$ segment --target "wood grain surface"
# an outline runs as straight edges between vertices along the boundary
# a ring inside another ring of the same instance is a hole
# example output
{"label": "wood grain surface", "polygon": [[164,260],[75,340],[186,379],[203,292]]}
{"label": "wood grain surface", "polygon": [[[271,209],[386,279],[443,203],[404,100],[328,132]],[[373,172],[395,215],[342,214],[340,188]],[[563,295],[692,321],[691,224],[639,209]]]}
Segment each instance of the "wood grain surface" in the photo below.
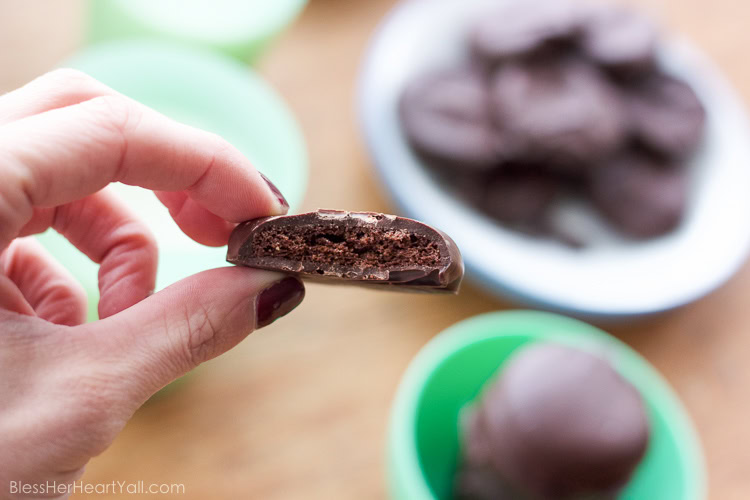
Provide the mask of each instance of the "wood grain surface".
{"label": "wood grain surface", "polygon": [[[305,302],[290,316],[251,336],[232,352],[202,366],[171,391],[140,409],[110,449],[91,462],[83,479],[91,484],[118,481],[185,484],[184,499],[384,499],[384,446],[389,406],[401,374],[420,347],[445,327],[472,314],[519,306],[500,302],[467,285],[458,298],[403,295],[310,285]],[[308,142],[312,173],[304,209],[321,207],[389,211],[389,205],[375,179],[357,127],[354,105],[357,72],[369,37],[394,0],[312,0],[303,14],[259,63],[259,69],[288,102],[300,121]],[[745,500],[750,498],[750,316],[750,267],[746,266],[726,286],[710,296],[680,310],[635,324],[601,325],[638,350],[662,372],[679,393],[697,425],[707,457],[711,500]],[[8,91],[45,71],[81,44],[85,7],[79,0],[0,0],[0,91]],[[671,29],[688,37],[709,54],[747,100],[750,96],[749,32],[750,2],[739,0],[640,0],[633,2],[656,11]],[[115,498],[95,494],[90,498]]]}

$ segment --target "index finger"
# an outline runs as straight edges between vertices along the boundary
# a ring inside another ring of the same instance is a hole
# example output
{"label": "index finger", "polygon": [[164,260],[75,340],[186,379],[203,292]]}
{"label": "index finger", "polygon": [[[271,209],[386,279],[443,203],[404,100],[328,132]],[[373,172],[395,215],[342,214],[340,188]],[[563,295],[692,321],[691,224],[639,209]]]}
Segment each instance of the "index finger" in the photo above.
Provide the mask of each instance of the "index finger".
{"label": "index finger", "polygon": [[228,222],[237,222],[262,216],[285,213],[288,208],[285,201],[238,150],[219,136],[176,122],[122,95],[99,97],[74,105],[27,117],[0,127],[0,166],[4,182],[0,184],[0,248],[4,248],[33,216],[33,208],[62,205],[98,191],[109,183],[117,181],[158,191],[184,191],[190,199],[209,212]]}

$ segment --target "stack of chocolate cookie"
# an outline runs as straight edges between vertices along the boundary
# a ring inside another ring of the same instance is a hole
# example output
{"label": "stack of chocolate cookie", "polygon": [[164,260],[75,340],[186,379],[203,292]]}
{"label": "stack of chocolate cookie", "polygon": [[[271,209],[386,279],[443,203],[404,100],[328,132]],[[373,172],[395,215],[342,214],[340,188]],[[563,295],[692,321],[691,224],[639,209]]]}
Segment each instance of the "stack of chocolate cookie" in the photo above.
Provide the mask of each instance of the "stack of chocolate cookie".
{"label": "stack of chocolate cookie", "polygon": [[664,234],[679,225],[684,209],[688,185],[684,165],[699,146],[705,129],[705,109],[689,85],[665,73],[656,61],[657,27],[646,17],[625,7],[560,0],[520,0],[506,3],[498,11],[485,13],[468,31],[469,59],[458,67],[444,68],[418,77],[407,86],[400,99],[400,116],[404,132],[414,149],[457,194],[502,223],[529,233],[559,235],[550,215],[561,200],[572,195],[587,200],[622,233],[633,238],[647,238]]}

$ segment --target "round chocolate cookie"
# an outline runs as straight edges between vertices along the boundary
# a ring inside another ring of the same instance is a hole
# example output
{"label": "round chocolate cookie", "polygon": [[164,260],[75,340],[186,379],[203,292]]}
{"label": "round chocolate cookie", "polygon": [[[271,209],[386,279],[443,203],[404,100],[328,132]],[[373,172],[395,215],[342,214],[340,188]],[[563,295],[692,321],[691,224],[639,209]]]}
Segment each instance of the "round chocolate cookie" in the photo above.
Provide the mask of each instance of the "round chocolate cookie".
{"label": "round chocolate cookie", "polygon": [[641,143],[653,151],[669,158],[684,158],[693,153],[700,143],[704,133],[706,118],[706,113],[704,107],[691,87],[678,79],[661,73],[656,73],[628,87],[628,94],[630,115],[634,134]]}
{"label": "round chocolate cookie", "polygon": [[[523,348],[510,360],[497,379],[483,393],[479,402],[465,422],[463,441],[463,461],[457,484],[461,498],[486,499],[504,498],[529,499],[615,498],[645,454],[649,438],[649,423],[643,401],[638,391],[603,359],[586,352],[554,343],[536,343]],[[493,472],[495,480],[486,479]],[[483,471],[479,481],[477,470]]]}
{"label": "round chocolate cookie", "polygon": [[577,3],[566,0],[525,0],[521,1],[506,2],[503,7],[485,15],[474,25],[469,35],[471,49],[479,58],[494,64],[513,58],[530,54],[552,45],[572,40],[580,30],[582,20],[580,8]]}
{"label": "round chocolate cookie", "polygon": [[543,231],[546,216],[548,212],[560,191],[560,183],[553,177],[530,168],[526,170],[500,171],[487,180],[482,196],[478,201],[478,205],[481,210],[495,219],[503,223],[535,232]]}
{"label": "round chocolate cookie", "polygon": [[528,234],[557,236],[551,233],[548,216],[566,187],[564,180],[542,171],[539,166],[531,164],[505,164],[489,174],[471,175],[447,173],[440,180],[450,191],[473,207],[502,224]]}
{"label": "round chocolate cookie", "polygon": [[615,227],[631,237],[644,238],[659,236],[674,229],[682,219],[686,202],[688,182],[686,170],[676,165],[657,160],[643,153],[629,152],[618,156],[600,168],[592,170],[589,185],[590,196],[593,202]]}
{"label": "round chocolate cookie", "polygon": [[609,5],[589,6],[580,43],[583,53],[595,62],[605,67],[618,76],[631,77],[649,70],[654,66],[658,32],[654,23],[647,17],[629,8]]}
{"label": "round chocolate cookie", "polygon": [[462,429],[462,461],[459,474],[456,478],[454,489],[457,500],[523,500],[525,496],[513,488],[496,469],[493,462],[493,448],[489,442],[484,415],[481,411],[471,411],[465,413],[460,425]]}
{"label": "round chocolate cookie", "polygon": [[488,91],[483,80],[477,71],[469,68],[456,68],[432,73],[414,80],[402,94],[399,109],[403,130],[414,149],[437,165],[468,170],[484,170],[494,168],[500,160],[501,142],[492,123]]}
{"label": "round chocolate cookie", "polygon": [[496,123],[502,132],[509,148],[516,152],[519,158],[544,164],[556,170],[580,175],[587,168],[620,147],[627,135],[627,120],[620,96],[600,71],[583,61],[575,59],[555,60],[506,64],[495,73],[490,89]]}

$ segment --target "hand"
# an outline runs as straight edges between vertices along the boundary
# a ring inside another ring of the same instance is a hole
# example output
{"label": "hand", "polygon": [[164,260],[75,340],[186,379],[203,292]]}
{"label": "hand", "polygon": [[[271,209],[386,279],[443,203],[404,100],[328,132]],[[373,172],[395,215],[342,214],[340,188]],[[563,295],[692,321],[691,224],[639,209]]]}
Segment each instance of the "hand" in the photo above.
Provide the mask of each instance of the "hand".
{"label": "hand", "polygon": [[[276,188],[252,167],[246,158],[222,138],[175,122],[119,94],[87,76],[71,70],[58,70],[0,98],[0,347],[0,498],[30,497],[10,494],[11,481],[33,485],[49,481],[67,485],[80,477],[88,460],[106,449],[137,408],[163,386],[203,362],[229,350],[255,329],[266,325],[298,306],[305,293],[298,279],[246,268],[220,268],[195,275],[153,295],[158,250],[151,234],[105,186],[116,181],[153,190],[183,231],[197,242],[214,246],[224,245],[236,223],[256,217],[286,213],[288,205]],[[99,265],[100,320],[85,325],[86,297],[79,283],[32,239],[22,237],[53,227]],[[32,497],[66,497],[37,491]]]}

